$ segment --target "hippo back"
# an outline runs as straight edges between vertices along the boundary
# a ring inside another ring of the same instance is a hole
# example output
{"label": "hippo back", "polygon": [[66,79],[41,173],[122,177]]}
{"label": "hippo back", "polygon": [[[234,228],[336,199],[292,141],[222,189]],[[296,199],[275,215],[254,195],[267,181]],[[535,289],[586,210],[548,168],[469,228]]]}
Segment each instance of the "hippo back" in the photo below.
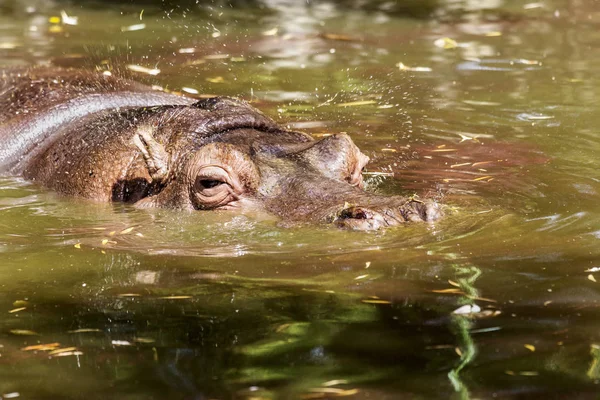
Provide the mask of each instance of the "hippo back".
{"label": "hippo back", "polygon": [[42,152],[59,138],[62,126],[76,121],[89,115],[107,110],[137,107],[149,107],[163,105],[188,105],[193,103],[192,99],[153,90],[149,87],[129,80],[76,70],[62,69],[31,68],[0,71],[0,173],[20,174],[29,160]]}

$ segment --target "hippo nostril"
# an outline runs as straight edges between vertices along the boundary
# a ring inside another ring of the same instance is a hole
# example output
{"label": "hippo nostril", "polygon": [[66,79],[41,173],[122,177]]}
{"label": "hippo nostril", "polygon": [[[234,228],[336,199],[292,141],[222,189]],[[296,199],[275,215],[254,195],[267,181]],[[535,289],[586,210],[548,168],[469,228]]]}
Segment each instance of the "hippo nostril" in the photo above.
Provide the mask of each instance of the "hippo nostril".
{"label": "hippo nostril", "polygon": [[358,207],[352,207],[346,208],[341,211],[338,216],[338,219],[368,219],[372,218],[372,211],[368,210]]}

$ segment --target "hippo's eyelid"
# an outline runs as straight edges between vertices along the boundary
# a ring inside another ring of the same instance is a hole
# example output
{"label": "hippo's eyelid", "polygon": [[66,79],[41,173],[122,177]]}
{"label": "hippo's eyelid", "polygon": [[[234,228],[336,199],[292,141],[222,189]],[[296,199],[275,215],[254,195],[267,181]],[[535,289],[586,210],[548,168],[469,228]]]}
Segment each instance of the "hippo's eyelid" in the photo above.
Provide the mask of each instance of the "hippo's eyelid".
{"label": "hippo's eyelid", "polygon": [[199,182],[204,188],[212,188],[220,185],[226,183],[222,181],[214,179],[200,179]]}

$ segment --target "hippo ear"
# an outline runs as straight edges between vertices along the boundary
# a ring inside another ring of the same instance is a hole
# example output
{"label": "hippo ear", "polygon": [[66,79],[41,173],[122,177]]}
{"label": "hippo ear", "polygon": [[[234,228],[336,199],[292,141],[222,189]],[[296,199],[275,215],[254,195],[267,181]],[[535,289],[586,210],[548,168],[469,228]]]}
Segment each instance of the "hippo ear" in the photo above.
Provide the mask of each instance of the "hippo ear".
{"label": "hippo ear", "polygon": [[164,147],[164,146],[157,141],[152,134],[153,128],[149,126],[140,126],[137,130],[134,136],[133,141],[142,154],[147,166],[149,174],[154,182],[161,183],[165,183],[169,174],[168,164],[169,156]]}

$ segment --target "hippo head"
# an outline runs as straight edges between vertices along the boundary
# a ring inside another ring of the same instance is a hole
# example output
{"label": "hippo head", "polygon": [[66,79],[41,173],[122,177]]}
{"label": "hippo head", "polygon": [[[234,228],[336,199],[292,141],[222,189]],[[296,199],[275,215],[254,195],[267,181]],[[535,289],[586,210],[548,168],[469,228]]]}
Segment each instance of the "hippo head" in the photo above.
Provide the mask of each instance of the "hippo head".
{"label": "hippo head", "polygon": [[152,128],[144,127],[138,130],[134,141],[142,153],[153,181],[160,183],[154,193],[136,203],[137,207],[161,207],[197,210],[243,210],[260,209],[289,222],[321,222],[332,223],[339,227],[360,230],[375,230],[409,221],[433,221],[441,216],[440,206],[432,200],[423,201],[397,196],[381,196],[364,191],[362,172],[369,160],[346,134],[335,134],[316,141],[304,133],[282,130],[275,133],[252,128],[236,128],[222,132],[191,151],[175,155],[168,152],[154,137]]}

